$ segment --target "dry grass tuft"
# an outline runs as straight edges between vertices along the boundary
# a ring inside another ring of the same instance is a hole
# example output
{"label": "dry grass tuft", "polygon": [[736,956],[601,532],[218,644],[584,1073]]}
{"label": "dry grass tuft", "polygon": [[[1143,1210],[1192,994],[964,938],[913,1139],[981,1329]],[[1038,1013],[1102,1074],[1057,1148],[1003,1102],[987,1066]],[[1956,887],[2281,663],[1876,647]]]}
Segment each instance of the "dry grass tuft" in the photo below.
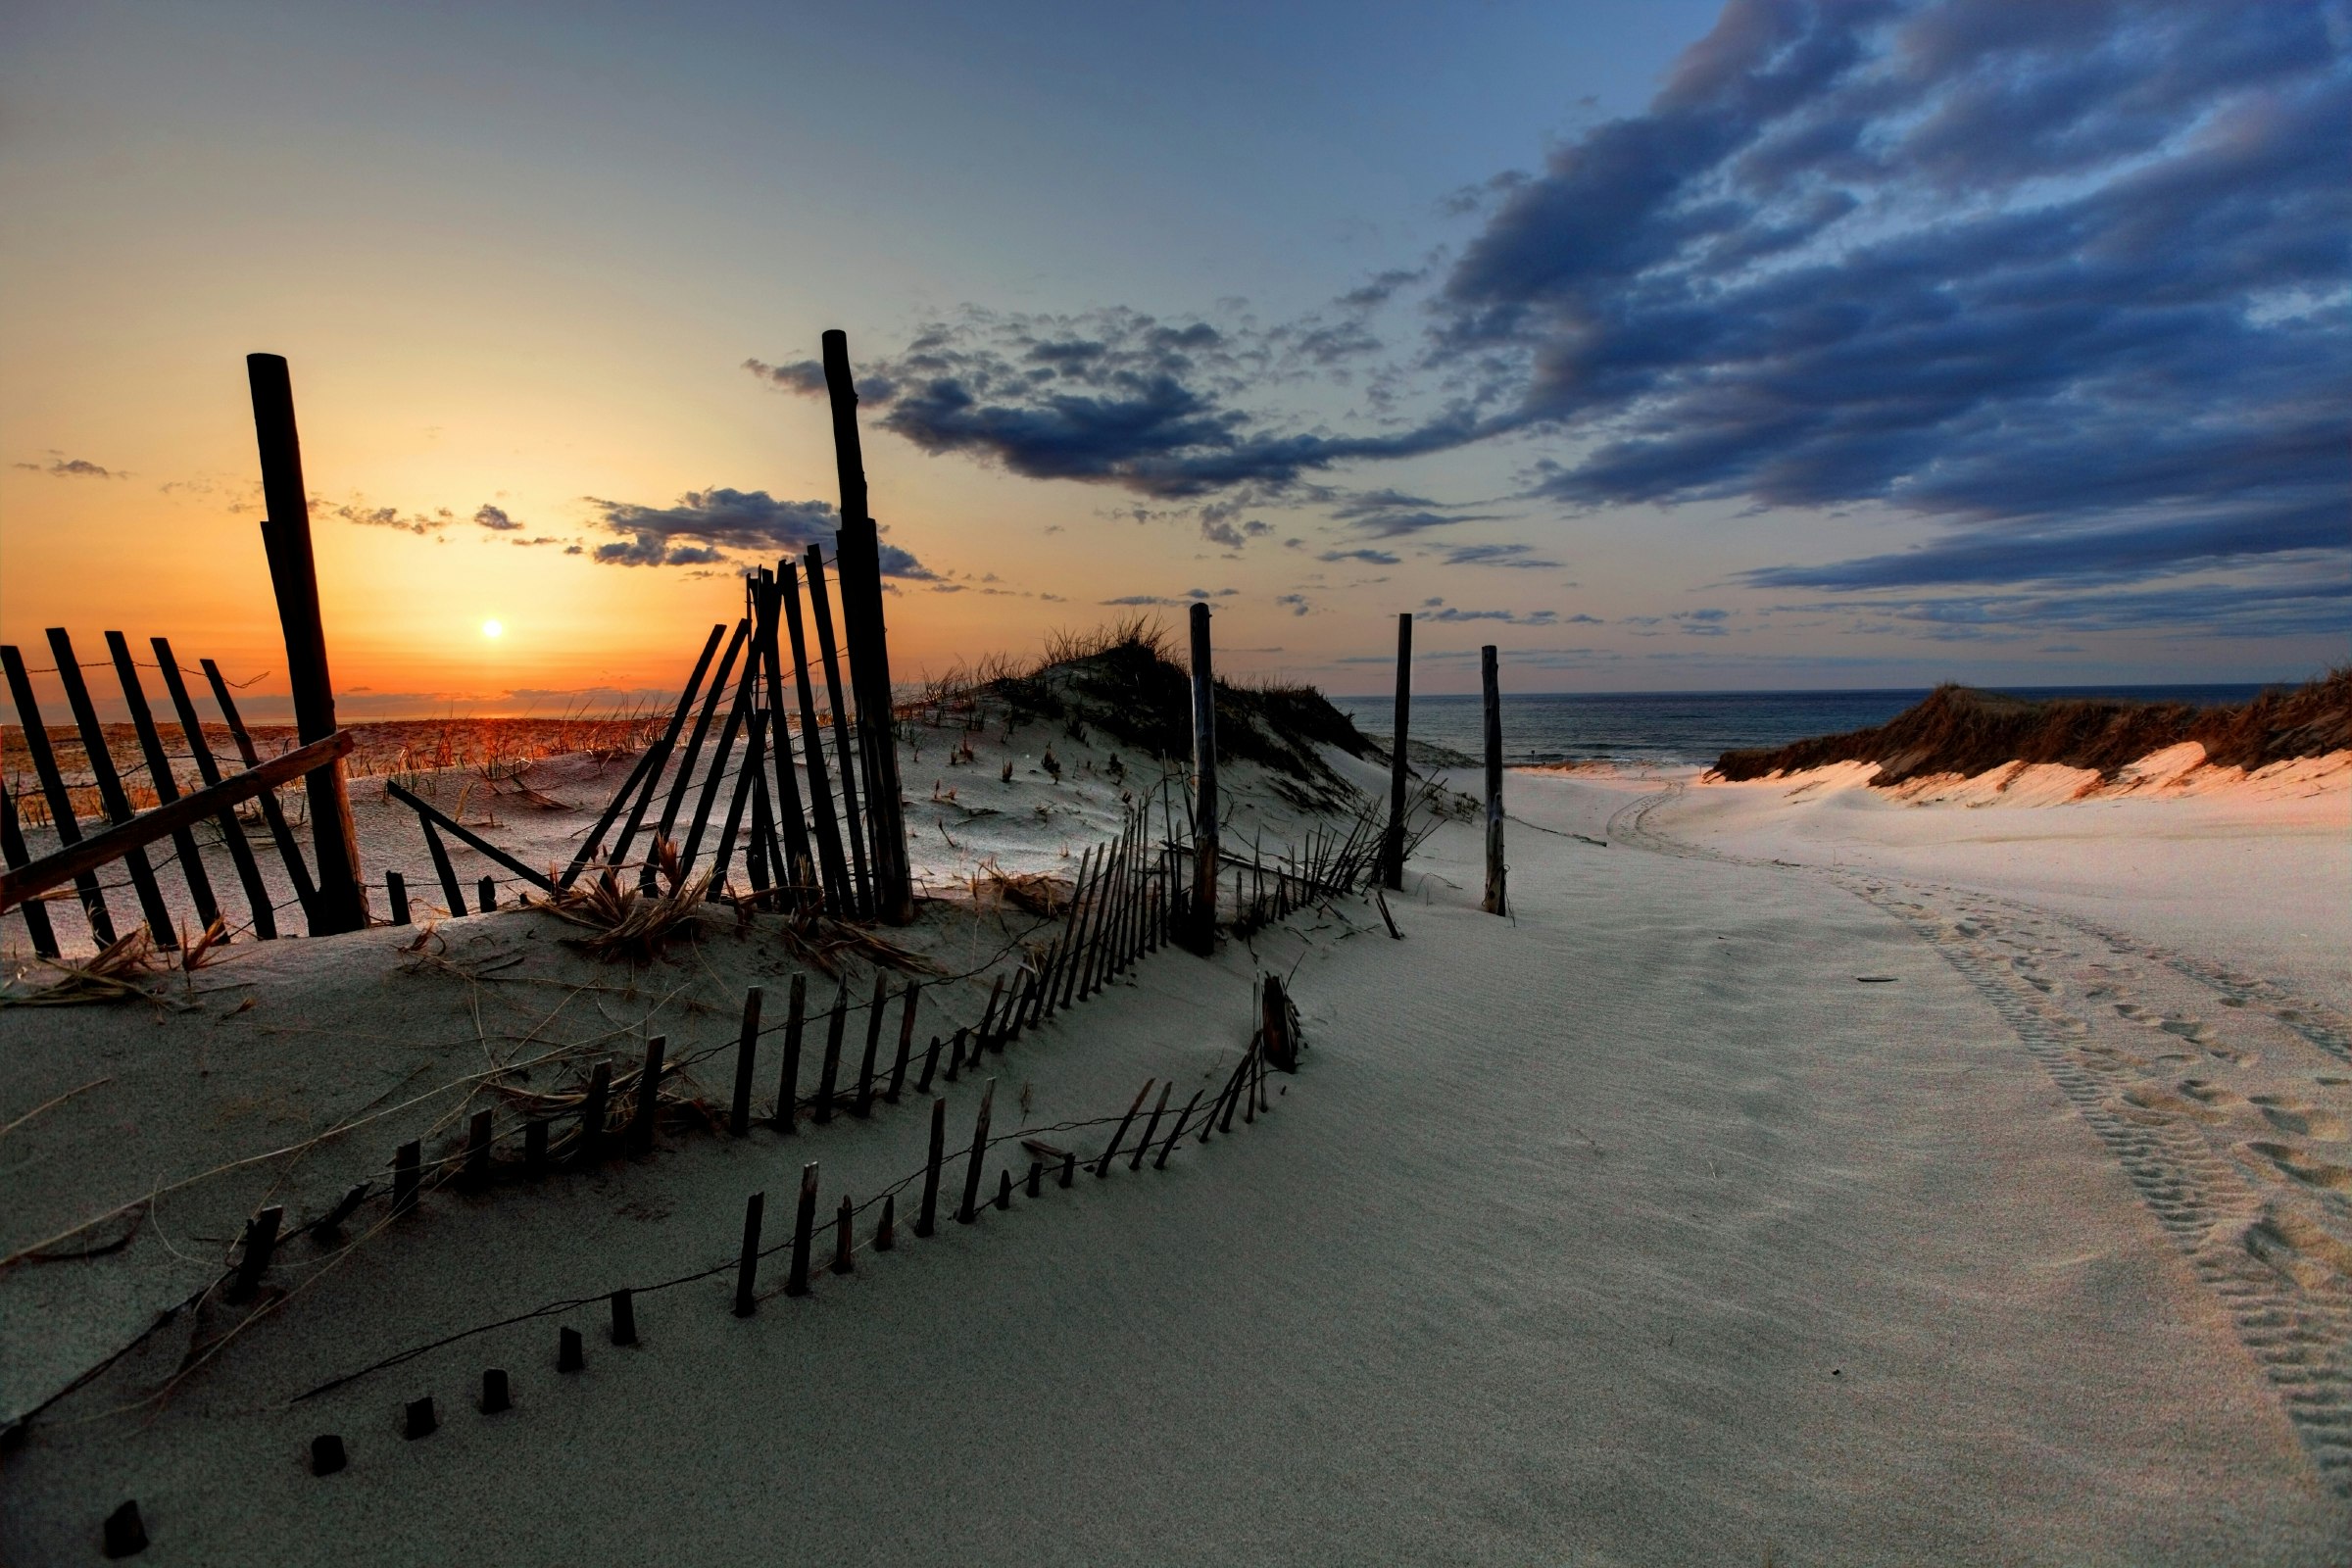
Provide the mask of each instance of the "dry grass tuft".
{"label": "dry grass tuft", "polygon": [[144,982],[165,970],[144,924],[122,935],[85,961],[42,957],[42,963],[61,972],[61,978],[47,986],[24,994],[0,995],[0,1005],[49,1006],[130,1000],[154,1001],[157,994]]}

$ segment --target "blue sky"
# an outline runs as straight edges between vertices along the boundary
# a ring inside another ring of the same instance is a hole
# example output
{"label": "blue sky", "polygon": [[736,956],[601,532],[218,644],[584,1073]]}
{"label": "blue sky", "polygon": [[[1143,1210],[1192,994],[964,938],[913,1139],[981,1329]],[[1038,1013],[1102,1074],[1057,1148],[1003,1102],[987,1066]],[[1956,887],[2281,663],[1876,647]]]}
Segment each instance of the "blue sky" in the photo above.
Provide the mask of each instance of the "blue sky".
{"label": "blue sky", "polygon": [[[1433,650],[1498,641],[1522,690],[2293,678],[2352,656],[2347,297],[2352,25],[2340,4],[1855,3],[1423,7],[16,6],[0,29],[0,188],[12,217],[0,331],[0,625],[15,642],[82,604],[64,545],[103,534],[221,562],[106,613],[238,637],[254,498],[236,376],[247,348],[295,361],[331,612],[386,706],[572,684],[651,684],[746,562],[829,533],[830,469],[808,366],[822,327],[848,328],[864,377],[869,473],[901,568],[893,635],[921,668],[1120,612],[1211,599],[1235,665],[1333,682],[1409,608]],[[494,659],[452,629],[488,613],[512,627]]]}

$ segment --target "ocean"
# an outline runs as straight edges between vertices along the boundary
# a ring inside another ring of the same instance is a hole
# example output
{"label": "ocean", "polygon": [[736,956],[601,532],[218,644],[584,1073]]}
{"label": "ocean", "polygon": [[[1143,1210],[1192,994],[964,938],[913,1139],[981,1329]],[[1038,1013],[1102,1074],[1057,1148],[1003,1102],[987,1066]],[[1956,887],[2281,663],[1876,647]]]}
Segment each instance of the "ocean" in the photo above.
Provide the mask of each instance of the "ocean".
{"label": "ocean", "polygon": [[[1505,761],[1515,763],[1603,760],[1659,765],[1710,765],[1724,751],[1778,747],[1799,740],[1880,725],[1928,696],[1928,689],[1872,691],[1504,694],[1500,702]],[[1415,695],[1410,723],[1411,738],[1481,756],[1481,701],[1476,695]],[[2093,697],[2212,706],[2245,703],[2266,688],[2256,685],[2002,688],[2026,698]],[[1386,738],[1393,729],[1393,697],[1333,698],[1333,702],[1367,732]]]}

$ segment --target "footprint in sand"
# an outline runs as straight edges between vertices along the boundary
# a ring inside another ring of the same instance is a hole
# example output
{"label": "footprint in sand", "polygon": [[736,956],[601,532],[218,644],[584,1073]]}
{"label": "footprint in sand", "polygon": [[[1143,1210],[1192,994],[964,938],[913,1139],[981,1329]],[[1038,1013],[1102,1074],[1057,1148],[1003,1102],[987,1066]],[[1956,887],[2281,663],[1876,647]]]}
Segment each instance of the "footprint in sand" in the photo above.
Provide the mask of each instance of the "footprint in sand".
{"label": "footprint in sand", "polygon": [[2251,1142],[2247,1147],[2270,1161],[2284,1174],[2303,1184],[2332,1191],[2352,1191],[2352,1168],[2313,1158],[2307,1152],[2291,1146],[2269,1142]]}
{"label": "footprint in sand", "polygon": [[2120,1002],[2113,1004],[2113,1010],[2122,1017],[2133,1021],[2139,1021],[2147,1010],[2136,1003]]}
{"label": "footprint in sand", "polygon": [[2152,1086],[2143,1085],[2127,1090],[2123,1098],[2131,1104],[2148,1112],[2162,1113],[2166,1116],[2185,1116],[2197,1121],[2211,1123],[2227,1120],[2227,1115],[2209,1105]]}
{"label": "footprint in sand", "polygon": [[2343,1141],[2347,1135],[2346,1121],[2332,1111],[2285,1097],[2256,1096],[2251,1099],[2272,1126],[2282,1133],[2328,1141]]}
{"label": "footprint in sand", "polygon": [[2161,1020],[2158,1025],[2163,1031],[2192,1042],[2200,1042],[2208,1026],[2202,1021],[2188,1016],[2175,1016]]}
{"label": "footprint in sand", "polygon": [[2200,1079],[2182,1079],[2178,1086],[2181,1093],[2209,1105],[2232,1105],[2245,1102],[2244,1097],[2225,1087]]}

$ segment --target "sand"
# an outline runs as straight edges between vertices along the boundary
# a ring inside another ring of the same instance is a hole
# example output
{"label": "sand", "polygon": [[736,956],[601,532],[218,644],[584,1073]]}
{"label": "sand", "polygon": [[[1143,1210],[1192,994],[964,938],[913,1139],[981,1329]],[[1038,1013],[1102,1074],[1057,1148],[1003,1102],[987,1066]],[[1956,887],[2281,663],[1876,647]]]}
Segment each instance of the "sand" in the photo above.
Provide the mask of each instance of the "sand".
{"label": "sand", "polygon": [[[734,1318],[727,1273],[639,1298],[640,1347],[607,1345],[600,1302],[476,1335],[298,1403],[303,1391],[399,1350],[534,1307],[696,1271],[732,1255],[746,1193],[764,1189],[773,1236],[806,1160],[861,1200],[920,1164],[927,1118],[916,1103],[787,1137],[665,1134],[661,1153],[481,1198],[443,1193],[346,1252],[294,1246],[272,1284],[299,1288],[154,1403],[184,1352],[241,1321],[223,1306],[186,1314],[33,1424],[0,1465],[0,1561],[93,1561],[103,1515],[138,1497],[160,1562],[1189,1561],[2334,1563],[2352,1535],[2351,1260],[2341,1255],[2344,1036],[2324,987],[2342,965],[2256,885],[2214,883],[2211,951],[2133,916],[2090,872],[2041,898],[2056,832],[1893,834],[1859,801],[1843,837],[1762,787],[1513,774],[1512,919],[1479,914],[1476,830],[1441,827],[1392,903],[1403,941],[1351,899],[1201,959],[1168,951],[991,1062],[1000,1128],[1115,1115],[1149,1077],[1213,1091],[1249,1037],[1254,973],[1290,975],[1312,1049],[1253,1126],[987,1213]],[[457,1102],[456,1079],[554,1041],[635,1040],[658,1027],[719,1094],[743,984],[778,995],[793,964],[766,928],[721,929],[638,975],[579,959],[547,915],[514,912],[446,923],[425,955],[389,931],[239,952],[193,1012],[0,1013],[0,1124],[89,1078],[110,1078],[0,1138],[10,1250],[171,1180],[374,1112],[351,1137],[186,1188],[120,1253],[0,1272],[0,1404],[19,1409],[218,1270],[241,1214],[272,1193],[304,1214]],[[1060,863],[1054,800],[1025,777],[978,845],[933,867],[944,889],[982,853]],[[958,973],[999,952],[1025,920],[940,904],[908,939]],[[2066,808],[1889,808],[1923,823],[2038,822]],[[2329,863],[2243,801],[2250,854]],[[517,1408],[486,1418],[469,1401],[484,1365],[513,1371]],[[342,1475],[307,1474],[307,1440],[332,1430],[353,1451]],[[2153,829],[2112,813],[2103,854],[2129,864]],[[978,1014],[983,979],[940,986],[938,1020]],[[588,1370],[553,1371],[557,1326],[587,1332]],[[978,1084],[944,1085],[951,1140],[968,1135]],[[430,1393],[441,1431],[404,1442],[402,1404]],[[1260,792],[1244,818],[1278,834],[1300,818]],[[1106,1131],[1047,1133],[1091,1155]]]}

